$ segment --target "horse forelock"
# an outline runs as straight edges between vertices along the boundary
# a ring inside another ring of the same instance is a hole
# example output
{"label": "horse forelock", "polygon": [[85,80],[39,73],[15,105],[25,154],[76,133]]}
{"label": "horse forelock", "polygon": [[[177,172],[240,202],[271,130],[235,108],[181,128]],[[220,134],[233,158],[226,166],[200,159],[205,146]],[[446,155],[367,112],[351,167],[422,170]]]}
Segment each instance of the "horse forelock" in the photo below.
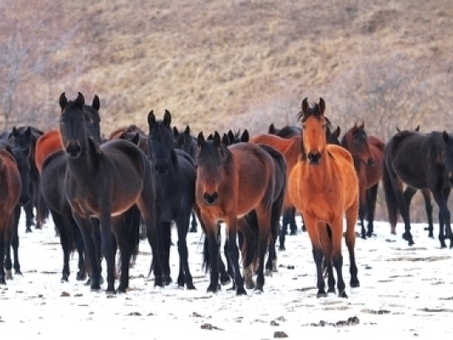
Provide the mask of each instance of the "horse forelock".
{"label": "horse forelock", "polygon": [[321,120],[323,116],[326,121],[326,123],[330,124],[330,122],[324,115],[318,103],[313,103],[313,104],[309,106],[306,112],[302,111],[297,114],[297,120],[303,123],[304,122],[311,116],[312,116],[320,120]]}

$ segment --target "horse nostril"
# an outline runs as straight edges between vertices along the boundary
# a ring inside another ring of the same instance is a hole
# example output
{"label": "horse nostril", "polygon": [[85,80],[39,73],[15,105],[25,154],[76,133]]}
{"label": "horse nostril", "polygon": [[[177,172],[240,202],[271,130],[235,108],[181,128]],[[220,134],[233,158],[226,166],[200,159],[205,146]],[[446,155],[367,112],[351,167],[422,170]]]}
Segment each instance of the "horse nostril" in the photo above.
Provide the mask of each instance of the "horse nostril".
{"label": "horse nostril", "polygon": [[208,205],[215,205],[217,203],[218,197],[218,193],[216,192],[212,193],[214,194],[210,194],[206,192],[205,192],[203,196],[203,197],[205,201]]}
{"label": "horse nostril", "polygon": [[309,152],[307,156],[308,159],[311,164],[319,164],[321,157],[321,153],[319,152]]}
{"label": "horse nostril", "polygon": [[370,166],[374,166],[375,164],[375,160],[373,159],[369,159],[367,163],[369,167]]}
{"label": "horse nostril", "polygon": [[167,167],[163,164],[156,164],[155,167],[156,172],[159,174],[165,174],[167,171]]}
{"label": "horse nostril", "polygon": [[69,142],[66,147],[66,151],[70,157],[76,157],[80,154],[81,150],[80,144],[77,142]]}

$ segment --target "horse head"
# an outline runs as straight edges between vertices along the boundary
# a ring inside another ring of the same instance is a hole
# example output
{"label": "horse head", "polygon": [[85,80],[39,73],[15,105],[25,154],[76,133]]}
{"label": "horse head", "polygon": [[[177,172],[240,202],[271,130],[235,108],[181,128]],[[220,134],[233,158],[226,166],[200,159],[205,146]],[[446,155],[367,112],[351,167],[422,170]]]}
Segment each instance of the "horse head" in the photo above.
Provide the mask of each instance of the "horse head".
{"label": "horse head", "polygon": [[149,145],[156,172],[158,174],[166,174],[169,170],[171,162],[172,163],[175,156],[173,151],[174,143],[173,131],[171,127],[171,113],[166,109],[162,120],[157,120],[153,111],[150,111],[147,118],[149,127]]}

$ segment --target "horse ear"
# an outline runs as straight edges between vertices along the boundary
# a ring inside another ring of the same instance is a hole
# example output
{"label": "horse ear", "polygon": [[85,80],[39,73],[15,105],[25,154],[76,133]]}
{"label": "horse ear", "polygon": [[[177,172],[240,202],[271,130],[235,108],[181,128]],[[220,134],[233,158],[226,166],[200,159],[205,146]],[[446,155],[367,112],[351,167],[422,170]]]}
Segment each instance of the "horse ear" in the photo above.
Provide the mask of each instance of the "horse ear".
{"label": "horse ear", "polygon": [[190,135],[190,126],[188,125],[186,125],[186,127],[184,131],[185,134]]}
{"label": "horse ear", "polygon": [[245,129],[242,134],[240,139],[242,143],[243,142],[249,142],[250,138],[250,137],[249,133],[247,129]]}
{"label": "horse ear", "polygon": [[231,131],[233,130],[229,130],[228,133],[227,137],[229,138],[229,143],[227,144],[231,144],[234,143],[235,137],[233,132]]}
{"label": "horse ear", "polygon": [[[397,132],[401,132],[401,131],[397,125],[396,128]],[[416,131],[417,131],[417,130],[416,129]]]}
{"label": "horse ear", "polygon": [[334,130],[333,136],[338,139],[340,135],[341,131],[340,125],[339,127],[338,125],[335,131]]}
{"label": "horse ear", "polygon": [[24,133],[24,134],[26,137],[30,137],[32,133],[31,132],[31,128],[32,127],[28,126]]}
{"label": "horse ear", "polygon": [[214,146],[215,145],[216,147],[220,147],[221,141],[220,135],[216,130],[213,137]]}
{"label": "horse ear", "polygon": [[361,129],[364,129],[365,124],[362,120],[362,122],[360,126]]}
{"label": "horse ear", "polygon": [[12,135],[13,137],[17,137],[19,133],[16,127],[17,126],[13,126],[12,131]]}
{"label": "horse ear", "polygon": [[171,124],[171,119],[172,121],[171,114],[166,108],[164,115],[163,123],[164,121],[165,125],[170,126]]}
{"label": "horse ear", "polygon": [[442,134],[442,137],[445,143],[448,143],[450,139],[450,137],[448,133],[444,130]]}
{"label": "horse ear", "polygon": [[173,133],[174,137],[178,137],[179,136],[179,132],[176,126],[174,126],[172,130],[173,130]]}
{"label": "horse ear", "polygon": [[100,107],[100,100],[98,96],[96,95],[95,95],[92,102],[92,107],[98,111],[99,111]]}
{"label": "horse ear", "polygon": [[271,134],[276,134],[276,129],[273,123],[272,122],[269,126],[268,133]]}
{"label": "horse ear", "polygon": [[64,108],[67,104],[68,100],[67,102],[67,99],[65,95],[65,92],[63,92],[60,96],[59,100],[59,104],[61,109],[65,109]]}
{"label": "horse ear", "polygon": [[78,95],[75,101],[78,106],[82,108],[85,104],[85,100],[84,97],[81,92],[78,92]]}
{"label": "horse ear", "polygon": [[197,144],[199,148],[200,146],[200,148],[204,146],[206,142],[205,138],[204,137],[202,132],[200,132],[197,137]]}
{"label": "horse ear", "polygon": [[419,132],[420,128],[420,125],[417,125],[417,127],[415,129],[416,132]]}
{"label": "horse ear", "polygon": [[308,113],[309,107],[308,103],[308,99],[307,97],[303,99],[301,107],[302,107],[302,111],[304,114]]}
{"label": "horse ear", "polygon": [[148,124],[150,129],[151,130],[153,126],[154,126],[156,122],[156,118],[152,109],[148,114],[147,119]]}
{"label": "horse ear", "polygon": [[320,113],[323,115],[324,115],[325,109],[326,107],[324,99],[320,97],[319,102]]}
{"label": "horse ear", "polygon": [[230,140],[230,137],[226,134],[224,133],[221,140],[221,143],[225,145],[225,146],[229,146],[230,145],[234,143]]}
{"label": "horse ear", "polygon": [[134,144],[138,146],[139,142],[139,136],[138,132],[136,133],[135,134],[131,140]]}

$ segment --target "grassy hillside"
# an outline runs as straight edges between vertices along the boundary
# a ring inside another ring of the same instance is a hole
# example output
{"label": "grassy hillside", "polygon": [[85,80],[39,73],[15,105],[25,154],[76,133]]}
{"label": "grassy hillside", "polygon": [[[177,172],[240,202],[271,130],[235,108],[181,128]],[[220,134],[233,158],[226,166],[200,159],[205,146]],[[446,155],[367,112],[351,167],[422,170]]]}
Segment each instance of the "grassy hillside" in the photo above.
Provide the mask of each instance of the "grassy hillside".
{"label": "grassy hillside", "polygon": [[[69,99],[81,91],[90,102],[95,93],[101,98],[102,131],[107,135],[117,127],[134,123],[145,129],[147,113],[153,109],[158,117],[167,109],[172,113],[174,126],[183,127],[188,123],[194,132],[248,128],[253,133],[266,131],[270,123],[281,125],[294,121],[302,99],[307,96],[311,102],[323,97],[327,104],[327,113],[334,123],[346,129],[356,121],[364,121],[370,133],[387,138],[399,128],[412,128],[421,123],[422,131],[437,129],[453,130],[450,114],[452,96],[453,14],[453,2],[446,0],[421,1],[357,0],[296,1],[244,0],[195,0],[155,1],[135,0],[63,1],[35,0],[32,5],[23,0],[5,0],[0,9],[5,11],[7,20],[0,26],[0,44],[6,46],[19,27],[19,38],[33,46],[26,53],[18,77],[13,99],[13,113],[7,125],[31,123],[43,129],[56,126],[59,112],[58,97],[65,90]],[[10,71],[8,62],[3,59],[3,72]]]}

